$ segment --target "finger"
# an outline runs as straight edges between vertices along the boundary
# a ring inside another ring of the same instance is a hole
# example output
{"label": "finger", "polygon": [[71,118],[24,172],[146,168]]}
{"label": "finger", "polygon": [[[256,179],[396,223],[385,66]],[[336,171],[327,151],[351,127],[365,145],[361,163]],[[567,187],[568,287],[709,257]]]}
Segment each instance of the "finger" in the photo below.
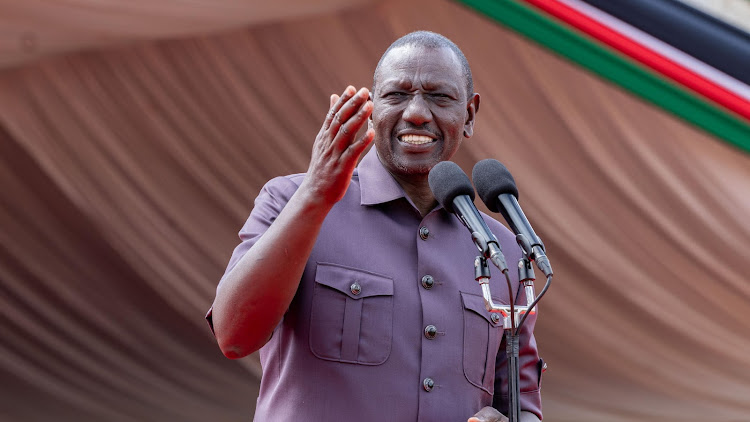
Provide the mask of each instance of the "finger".
{"label": "finger", "polygon": [[350,85],[345,90],[335,103],[330,108],[325,120],[324,124],[324,128],[327,129],[329,128],[333,119],[336,114],[340,109],[350,98],[356,94],[356,91],[354,87]]}
{"label": "finger", "polygon": [[[355,114],[367,101],[369,94],[368,88],[361,88],[356,94],[347,100],[335,114],[330,124],[329,130],[335,137],[341,127],[341,126],[348,122],[351,116]],[[348,132],[353,136],[354,132]],[[347,132],[350,128],[346,128]]]}
{"label": "finger", "polygon": [[340,98],[338,95],[334,94],[332,94],[330,98],[330,102],[329,109],[333,108],[333,107],[339,99]]}
{"label": "finger", "polygon": [[348,149],[344,151],[341,155],[341,161],[346,163],[350,160],[358,160],[361,155],[367,147],[373,141],[375,133],[373,129],[368,129],[362,137],[358,140],[350,145]]}
{"label": "finger", "polygon": [[373,103],[370,101],[366,101],[353,116],[349,117],[345,124],[341,125],[333,141],[333,145],[339,150],[342,151],[349,147],[353,143],[355,134],[363,127],[371,114],[373,109]]}

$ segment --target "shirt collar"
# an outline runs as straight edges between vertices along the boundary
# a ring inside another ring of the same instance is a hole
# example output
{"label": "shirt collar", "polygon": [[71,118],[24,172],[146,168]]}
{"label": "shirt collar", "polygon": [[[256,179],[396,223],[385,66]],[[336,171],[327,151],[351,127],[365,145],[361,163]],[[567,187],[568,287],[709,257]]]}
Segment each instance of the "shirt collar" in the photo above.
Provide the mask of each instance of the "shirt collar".
{"label": "shirt collar", "polygon": [[372,147],[359,164],[358,168],[361,196],[361,205],[372,205],[384,203],[405,197],[405,193],[401,187],[393,177],[385,168],[382,164],[377,154],[376,148]]}

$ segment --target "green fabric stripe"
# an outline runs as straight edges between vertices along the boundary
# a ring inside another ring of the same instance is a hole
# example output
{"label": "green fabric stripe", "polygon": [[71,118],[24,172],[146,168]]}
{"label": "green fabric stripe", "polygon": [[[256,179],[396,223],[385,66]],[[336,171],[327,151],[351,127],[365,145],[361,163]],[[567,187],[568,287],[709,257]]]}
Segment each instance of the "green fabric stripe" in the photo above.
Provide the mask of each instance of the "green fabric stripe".
{"label": "green fabric stripe", "polygon": [[462,3],[573,61],[687,121],[745,151],[750,153],[750,123],[699,97],[654,73],[645,67],[574,31],[541,13],[531,7],[513,0],[458,0]]}

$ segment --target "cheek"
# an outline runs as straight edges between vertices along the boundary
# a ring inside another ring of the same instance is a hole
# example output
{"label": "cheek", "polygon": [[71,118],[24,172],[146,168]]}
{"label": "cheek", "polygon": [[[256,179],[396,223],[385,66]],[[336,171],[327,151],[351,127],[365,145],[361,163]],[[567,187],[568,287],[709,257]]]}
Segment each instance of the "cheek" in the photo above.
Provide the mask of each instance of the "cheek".
{"label": "cheek", "polygon": [[466,117],[466,110],[461,106],[453,106],[449,107],[446,107],[433,110],[433,113],[438,116],[445,122],[452,125],[459,125],[463,126],[463,122],[465,121]]}
{"label": "cheek", "polygon": [[377,120],[371,121],[371,127],[375,130],[376,134],[376,136],[385,136],[389,131],[387,127],[388,125],[381,119],[382,120]]}
{"label": "cheek", "polygon": [[446,124],[444,129],[452,133],[462,133],[464,128],[463,120],[455,114],[451,114],[443,120]]}
{"label": "cheek", "polygon": [[374,110],[371,121],[370,125],[378,134],[385,135],[390,134],[394,127],[394,123],[397,119],[397,114],[391,111],[385,110],[376,114]]}
{"label": "cheek", "polygon": [[372,112],[369,120],[374,123],[375,128],[376,127],[380,126],[385,117],[385,113],[384,112],[383,107],[376,104],[373,105],[373,110]]}

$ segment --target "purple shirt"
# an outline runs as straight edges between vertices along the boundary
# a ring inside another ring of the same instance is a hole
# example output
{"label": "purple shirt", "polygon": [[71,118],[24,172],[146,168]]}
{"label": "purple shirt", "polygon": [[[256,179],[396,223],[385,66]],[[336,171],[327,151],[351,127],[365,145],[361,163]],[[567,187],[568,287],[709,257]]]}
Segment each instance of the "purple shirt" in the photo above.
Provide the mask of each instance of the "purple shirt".
{"label": "purple shirt", "polygon": [[[332,208],[323,225],[293,301],[268,343],[259,350],[263,373],[255,415],[256,421],[331,421],[346,420],[369,421],[463,421],[493,401],[493,394],[499,394],[496,407],[507,413],[507,375],[502,320],[494,321],[484,305],[479,284],[475,281],[473,264],[477,251],[468,232],[455,217],[439,206],[423,218],[380,162],[374,148],[362,160],[343,199]],[[241,243],[235,250],[227,268],[228,273],[271,224],[304,179],[304,174],[274,178],[261,190],[249,219],[240,232]],[[520,365],[521,408],[541,416],[539,361],[533,333],[535,317],[528,317],[520,338]],[[521,254],[511,232],[487,215],[482,216],[501,242],[509,267],[514,290],[519,288],[515,266]],[[491,289],[496,303],[508,304],[507,284],[501,272],[492,267]]]}

